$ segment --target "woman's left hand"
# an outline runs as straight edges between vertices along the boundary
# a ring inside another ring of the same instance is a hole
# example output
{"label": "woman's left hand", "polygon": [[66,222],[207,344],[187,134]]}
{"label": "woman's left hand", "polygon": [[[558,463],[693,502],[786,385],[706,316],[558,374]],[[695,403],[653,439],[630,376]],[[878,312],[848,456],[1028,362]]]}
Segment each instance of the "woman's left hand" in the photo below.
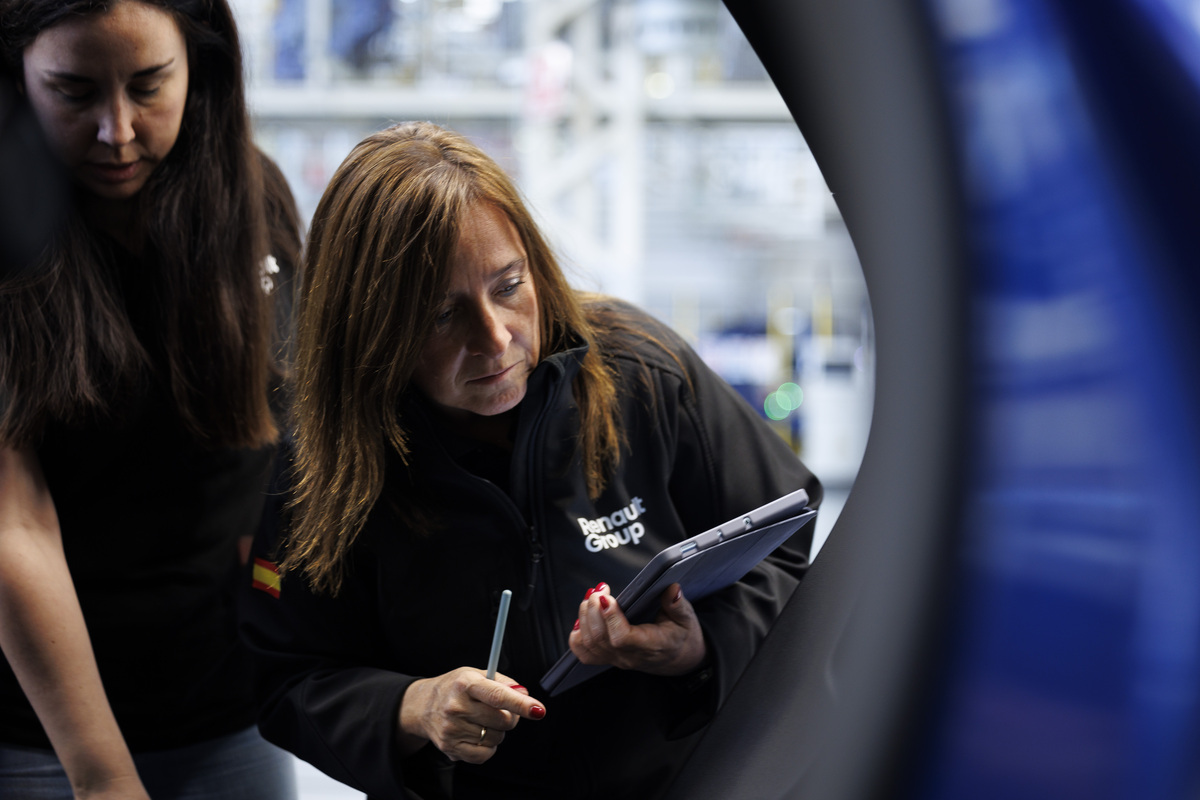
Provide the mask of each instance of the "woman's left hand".
{"label": "woman's left hand", "polygon": [[679,584],[672,584],[661,596],[661,607],[655,622],[632,626],[619,607],[607,584],[602,583],[589,591],[581,604],[578,623],[569,638],[570,648],[583,664],[608,665],[664,676],[684,675],[700,667],[707,659],[707,649],[702,630],[692,606],[683,595]]}

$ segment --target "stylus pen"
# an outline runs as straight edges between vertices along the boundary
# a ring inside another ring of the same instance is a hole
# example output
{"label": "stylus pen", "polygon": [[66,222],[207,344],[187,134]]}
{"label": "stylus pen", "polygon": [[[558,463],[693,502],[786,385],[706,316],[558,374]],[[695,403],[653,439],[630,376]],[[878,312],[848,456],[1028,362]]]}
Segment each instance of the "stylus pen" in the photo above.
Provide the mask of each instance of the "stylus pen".
{"label": "stylus pen", "polygon": [[512,596],[512,591],[507,589],[502,592],[500,601],[486,674],[487,680],[494,680],[499,659],[506,625],[506,621]]}

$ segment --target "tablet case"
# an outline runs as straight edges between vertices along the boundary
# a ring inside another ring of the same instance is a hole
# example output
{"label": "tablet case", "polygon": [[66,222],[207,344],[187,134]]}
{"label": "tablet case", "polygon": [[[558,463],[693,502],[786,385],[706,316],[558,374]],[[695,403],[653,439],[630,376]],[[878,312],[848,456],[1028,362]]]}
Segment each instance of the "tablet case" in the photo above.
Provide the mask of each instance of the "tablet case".
{"label": "tablet case", "polygon": [[[642,624],[653,620],[660,606],[659,597],[671,583],[679,582],[686,597],[694,602],[736,582],[816,515],[816,510],[807,508],[808,496],[804,490],[797,490],[718,526],[661,550],[618,595],[617,602],[632,624]],[[541,679],[541,686],[554,696],[608,669],[608,665],[583,665],[569,649]]]}

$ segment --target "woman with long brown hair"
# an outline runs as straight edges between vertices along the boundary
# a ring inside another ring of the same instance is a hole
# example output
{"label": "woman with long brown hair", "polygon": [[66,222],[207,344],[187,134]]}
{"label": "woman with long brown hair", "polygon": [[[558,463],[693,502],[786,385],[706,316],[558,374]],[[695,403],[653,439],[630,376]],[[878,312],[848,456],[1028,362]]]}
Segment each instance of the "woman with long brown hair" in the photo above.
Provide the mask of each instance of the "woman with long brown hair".
{"label": "woman with long brown hair", "polygon": [[245,103],[239,42],[231,10],[223,0],[0,0],[0,53],[72,182],[71,211],[39,259],[0,280],[0,648],[0,795],[26,798],[99,797],[288,797],[291,763],[254,732],[248,692],[248,660],[237,639],[232,597],[260,511],[278,431],[272,399],[282,376],[276,353],[288,313],[285,279],[299,252],[299,220],[283,175],[253,146]]}
{"label": "woman with long brown hair", "polygon": [[[265,534],[256,544],[255,580],[247,592],[243,633],[257,656],[263,734],[373,798],[654,796],[664,790],[802,576],[812,532],[804,529],[741,581],[693,605],[675,585],[663,594],[656,620],[631,625],[614,597],[658,550],[798,488],[819,503],[821,486],[775,433],[670,330],[626,303],[572,290],[508,175],[466,138],[428,123],[407,123],[373,134],[352,150],[327,187],[311,226],[301,282],[295,376],[295,463],[289,523],[276,539]],[[549,701],[536,689],[539,678],[568,646],[587,664],[616,666]],[[514,593],[498,675],[489,681],[483,670],[503,590]]]}

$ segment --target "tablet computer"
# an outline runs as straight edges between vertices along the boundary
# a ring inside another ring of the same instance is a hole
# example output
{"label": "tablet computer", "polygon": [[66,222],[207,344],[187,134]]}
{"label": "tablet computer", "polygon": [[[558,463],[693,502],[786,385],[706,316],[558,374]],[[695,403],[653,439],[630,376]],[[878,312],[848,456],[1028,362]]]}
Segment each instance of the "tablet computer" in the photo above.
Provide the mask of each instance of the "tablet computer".
{"label": "tablet computer", "polygon": [[[660,606],[659,597],[673,583],[680,583],[686,598],[694,602],[736,582],[816,515],[816,511],[808,507],[808,497],[805,490],[798,490],[660,551],[617,596],[618,604],[633,625],[653,621]],[[541,686],[554,696],[607,669],[606,665],[583,665],[569,649],[541,679]]]}

